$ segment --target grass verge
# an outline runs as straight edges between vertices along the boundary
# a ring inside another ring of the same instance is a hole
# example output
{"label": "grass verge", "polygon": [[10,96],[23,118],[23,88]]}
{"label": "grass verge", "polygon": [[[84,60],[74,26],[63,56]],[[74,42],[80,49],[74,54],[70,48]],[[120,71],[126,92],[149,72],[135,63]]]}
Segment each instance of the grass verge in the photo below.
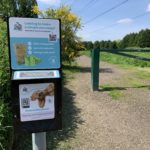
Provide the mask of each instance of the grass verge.
{"label": "grass verge", "polygon": [[106,91],[107,91],[109,96],[111,96],[112,99],[117,100],[121,98],[123,95],[124,97],[124,93],[121,91],[125,89],[124,88],[118,87],[113,86],[108,84],[105,84],[100,86],[101,90]]}
{"label": "grass verge", "polygon": [[62,68],[63,76],[63,84],[66,84],[69,80],[74,78],[74,74],[77,73],[79,73],[81,70],[81,68],[75,63],[71,64],[72,65],[68,64],[64,64]]}
{"label": "grass verge", "polygon": [[[132,66],[146,67],[150,67],[150,62],[136,59],[127,57],[125,56],[121,56],[119,55],[106,52],[101,52],[100,55],[100,60],[115,64],[119,64],[123,65],[127,66],[125,65]],[[139,57],[149,58],[150,60],[150,52],[121,52],[123,53],[133,55]],[[81,51],[80,53],[81,55],[85,55],[89,57],[91,57],[91,52],[87,50],[88,51]]]}
{"label": "grass verge", "polygon": [[112,99],[117,100],[123,96],[125,95],[120,91],[118,90],[112,90],[114,91],[110,91],[108,95],[112,97]]}

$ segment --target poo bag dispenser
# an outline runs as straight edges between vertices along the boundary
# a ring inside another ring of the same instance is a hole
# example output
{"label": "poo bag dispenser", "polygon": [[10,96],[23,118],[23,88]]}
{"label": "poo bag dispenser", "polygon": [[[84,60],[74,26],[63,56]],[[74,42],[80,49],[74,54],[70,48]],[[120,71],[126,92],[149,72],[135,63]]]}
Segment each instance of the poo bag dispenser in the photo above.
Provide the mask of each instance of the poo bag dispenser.
{"label": "poo bag dispenser", "polygon": [[11,80],[11,98],[12,110],[14,117],[14,127],[18,130],[25,132],[35,133],[38,132],[45,132],[51,130],[56,130],[61,129],[62,125],[61,116],[61,109],[62,93],[61,82],[62,78],[61,69],[61,59],[60,55],[61,51],[60,30],[60,20],[56,19],[46,19],[28,18],[10,17],[8,20],[9,52],[10,58]]}

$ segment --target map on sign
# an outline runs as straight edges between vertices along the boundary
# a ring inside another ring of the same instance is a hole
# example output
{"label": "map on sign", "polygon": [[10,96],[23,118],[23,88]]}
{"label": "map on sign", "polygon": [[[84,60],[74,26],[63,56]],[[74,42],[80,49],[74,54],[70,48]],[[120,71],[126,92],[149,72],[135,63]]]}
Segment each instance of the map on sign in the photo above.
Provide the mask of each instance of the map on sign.
{"label": "map on sign", "polygon": [[9,32],[10,46],[11,64],[11,68],[15,70],[28,69],[59,69],[60,67],[60,24],[59,20],[51,19],[44,19],[28,18],[24,18],[10,17],[9,20]]}

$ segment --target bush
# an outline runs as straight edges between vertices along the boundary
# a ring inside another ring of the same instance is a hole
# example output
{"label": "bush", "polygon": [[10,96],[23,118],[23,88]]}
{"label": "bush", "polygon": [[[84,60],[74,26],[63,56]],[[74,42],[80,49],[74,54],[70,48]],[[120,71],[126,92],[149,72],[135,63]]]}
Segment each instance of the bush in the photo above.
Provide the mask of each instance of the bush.
{"label": "bush", "polygon": [[9,67],[8,50],[7,33],[7,29],[6,24],[1,18],[0,21],[0,58],[0,95],[0,149],[7,150],[11,149],[12,137],[12,115],[10,112],[9,106],[8,106],[10,99],[10,84],[9,77],[10,79]]}
{"label": "bush", "polygon": [[0,149],[5,150],[11,150],[12,143],[13,141],[12,137],[13,133],[12,120],[12,114],[11,116],[10,111],[8,105],[2,100],[0,100]]}
{"label": "bush", "polygon": [[61,19],[61,39],[62,45],[61,43],[62,51],[62,57],[63,63],[66,62],[72,63],[75,59],[75,58],[79,56],[79,51],[84,48],[83,43],[82,45],[81,39],[77,36],[77,32],[81,27],[81,21],[79,17],[70,10],[72,9],[68,6],[60,6],[59,8],[55,9],[49,8],[45,11],[39,11],[36,5],[33,9],[33,12],[37,14],[37,13],[43,18],[57,18]]}

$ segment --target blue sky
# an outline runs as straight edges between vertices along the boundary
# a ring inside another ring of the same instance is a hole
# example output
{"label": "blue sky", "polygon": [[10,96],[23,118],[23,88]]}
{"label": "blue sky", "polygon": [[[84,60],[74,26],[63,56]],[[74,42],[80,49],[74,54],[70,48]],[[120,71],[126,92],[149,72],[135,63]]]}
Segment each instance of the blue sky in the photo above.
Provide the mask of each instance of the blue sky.
{"label": "blue sky", "polygon": [[[37,0],[38,2],[39,8],[43,10],[49,7],[54,8],[58,8],[61,4],[65,4],[71,6],[72,12],[73,12],[81,18],[82,26],[83,24],[82,30],[78,31],[78,36],[82,37],[83,40],[88,40],[92,41],[101,40],[118,40],[122,38],[127,34],[131,32],[137,32],[141,30],[141,29],[150,28],[150,0]],[[113,9],[116,5],[118,7],[114,9]],[[106,13],[104,12],[109,11]],[[123,3],[122,5],[120,4]]]}

